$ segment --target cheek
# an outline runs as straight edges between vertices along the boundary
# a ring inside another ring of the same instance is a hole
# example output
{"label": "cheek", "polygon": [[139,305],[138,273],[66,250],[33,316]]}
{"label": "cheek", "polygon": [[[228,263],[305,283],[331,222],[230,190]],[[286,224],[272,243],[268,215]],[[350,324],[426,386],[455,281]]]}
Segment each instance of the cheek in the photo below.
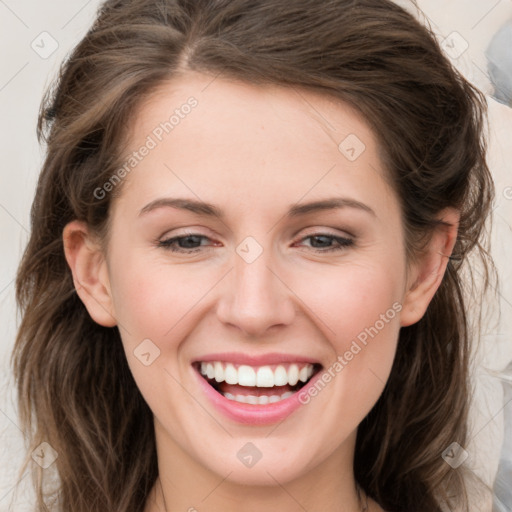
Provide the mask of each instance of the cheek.
{"label": "cheek", "polygon": [[120,323],[124,324],[128,332],[150,338],[160,339],[175,328],[206,292],[204,279],[198,280],[194,271],[186,271],[178,265],[156,265],[141,258],[138,262],[133,257],[118,268],[113,281],[113,290],[116,315]]}
{"label": "cheek", "polygon": [[[397,266],[389,265],[385,262],[349,263],[337,266],[314,264],[309,269],[304,267],[283,269],[280,273],[284,282],[288,283],[294,293],[290,293],[289,300],[297,302],[297,309],[303,308],[307,314],[323,323],[328,338],[337,337],[356,337],[364,328],[372,325],[391,308],[394,302],[401,301],[402,277]],[[193,309],[224,273],[223,269],[158,262],[154,262],[126,255],[115,268],[112,278],[112,287],[116,316],[121,324],[125,324],[128,331],[131,324],[133,330],[148,329],[148,333],[162,336]]]}
{"label": "cheek", "polygon": [[297,293],[320,320],[316,323],[322,330],[333,351],[330,367],[326,368],[325,382],[333,382],[338,396],[335,402],[346,405],[356,417],[373,405],[382,391],[389,376],[395,355],[400,326],[401,296],[402,276],[398,267],[365,264],[340,267],[335,273],[332,269],[324,276],[316,275],[314,281],[297,288]]}
{"label": "cheek", "polygon": [[[379,332],[379,340],[392,335],[390,327],[399,324],[399,314],[393,306],[401,300],[403,273],[396,263],[399,254],[371,254],[358,261],[350,259],[340,265],[330,265],[317,262],[300,263],[284,266],[278,270],[280,277],[294,293],[285,290],[283,296],[295,303],[295,308],[298,312],[294,322],[303,321],[300,317],[309,317],[321,331],[339,355],[350,349],[351,342],[356,339],[363,343],[374,338],[375,327]],[[114,266],[111,280],[116,316],[119,323],[132,339],[131,343],[137,343],[146,338],[168,342],[172,339],[179,339],[181,330],[186,337],[187,319],[194,317],[194,308],[203,301],[225,272],[224,268],[208,265],[204,262],[192,263],[170,263],[159,255],[150,258],[134,251],[118,255],[118,264]]]}
{"label": "cheek", "polygon": [[335,268],[326,268],[309,279],[298,279],[294,282],[293,289],[296,294],[320,322],[316,322],[322,326],[327,338],[334,340],[336,345],[342,350],[345,346],[347,341],[355,338],[367,328],[377,323],[377,329],[383,330],[381,318],[384,314],[386,327],[390,322],[398,324],[403,276],[399,273],[399,269],[383,265],[361,264],[353,265],[349,264]]}

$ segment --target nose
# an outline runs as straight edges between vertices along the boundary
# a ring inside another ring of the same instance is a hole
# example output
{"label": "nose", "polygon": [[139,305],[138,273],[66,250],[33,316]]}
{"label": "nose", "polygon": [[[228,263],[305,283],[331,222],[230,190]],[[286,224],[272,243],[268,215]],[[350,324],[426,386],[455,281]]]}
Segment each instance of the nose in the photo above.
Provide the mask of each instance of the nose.
{"label": "nose", "polygon": [[264,250],[256,260],[249,263],[237,254],[234,255],[234,268],[228,275],[224,281],[217,309],[217,316],[220,321],[240,329],[248,337],[264,337],[269,329],[291,324],[295,315],[295,311],[292,291],[280,274],[272,258],[269,250]]}

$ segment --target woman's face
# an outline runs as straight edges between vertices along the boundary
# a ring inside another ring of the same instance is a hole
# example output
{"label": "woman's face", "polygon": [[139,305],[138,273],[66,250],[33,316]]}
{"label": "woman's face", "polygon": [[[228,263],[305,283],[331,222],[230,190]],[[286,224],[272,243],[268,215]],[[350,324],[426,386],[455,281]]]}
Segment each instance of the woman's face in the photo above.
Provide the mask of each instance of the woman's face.
{"label": "woman's face", "polygon": [[[137,384],[154,415],[158,452],[169,454],[168,464],[184,460],[240,483],[269,484],[271,474],[282,483],[298,477],[321,465],[352,459],[357,426],[378,400],[391,370],[400,326],[405,324],[401,310],[407,288],[405,252],[399,205],[395,193],[386,182],[374,134],[353,108],[304,90],[256,86],[190,73],[165,85],[144,104],[133,120],[128,146],[126,171],[122,192],[111,208],[112,223],[105,270],[112,315],[120,330],[127,360]],[[296,388],[314,371],[313,377],[300,389]],[[214,379],[201,376],[201,368]],[[332,200],[322,208],[317,203]]]}

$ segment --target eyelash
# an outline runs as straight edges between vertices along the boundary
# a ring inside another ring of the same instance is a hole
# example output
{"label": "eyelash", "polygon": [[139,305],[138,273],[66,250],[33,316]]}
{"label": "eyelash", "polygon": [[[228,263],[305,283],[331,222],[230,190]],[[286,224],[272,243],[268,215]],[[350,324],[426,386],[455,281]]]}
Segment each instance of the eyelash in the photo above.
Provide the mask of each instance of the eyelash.
{"label": "eyelash", "polygon": [[[321,253],[325,253],[338,251],[342,251],[349,247],[354,245],[354,240],[350,238],[341,237],[325,233],[315,233],[298,240],[303,241],[310,238],[318,238],[322,237],[331,239],[337,242],[340,246],[336,247],[332,247],[324,249],[313,248],[314,252]],[[201,248],[186,249],[176,248],[173,244],[178,241],[192,237],[197,237],[207,239],[208,237],[198,234],[190,233],[183,235],[174,237],[164,240],[158,241],[157,246],[173,252],[188,254],[201,251]]]}

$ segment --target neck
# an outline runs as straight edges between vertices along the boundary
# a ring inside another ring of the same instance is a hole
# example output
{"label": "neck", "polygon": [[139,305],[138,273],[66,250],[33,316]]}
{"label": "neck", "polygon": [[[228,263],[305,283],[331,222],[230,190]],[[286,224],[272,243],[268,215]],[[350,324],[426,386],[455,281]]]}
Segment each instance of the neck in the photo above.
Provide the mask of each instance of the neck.
{"label": "neck", "polygon": [[185,453],[181,449],[155,421],[159,473],[159,477],[152,491],[144,512],[173,512],[177,510],[196,512],[207,508],[209,512],[233,512],[243,510],[250,512],[265,512],[269,510],[278,510],[282,512],[295,512],[299,510],[321,510],[325,512],[369,512],[374,510],[371,505],[367,507],[367,499],[363,491],[359,494],[352,470],[355,434],[333,454],[315,467],[293,479],[287,479],[269,469],[262,472],[261,480],[256,484],[236,480],[237,468],[235,459],[232,468],[227,465],[225,474],[221,475],[213,472],[198,463],[196,459]]}

